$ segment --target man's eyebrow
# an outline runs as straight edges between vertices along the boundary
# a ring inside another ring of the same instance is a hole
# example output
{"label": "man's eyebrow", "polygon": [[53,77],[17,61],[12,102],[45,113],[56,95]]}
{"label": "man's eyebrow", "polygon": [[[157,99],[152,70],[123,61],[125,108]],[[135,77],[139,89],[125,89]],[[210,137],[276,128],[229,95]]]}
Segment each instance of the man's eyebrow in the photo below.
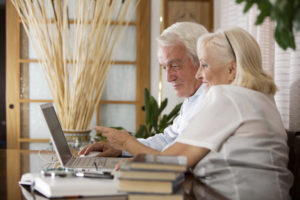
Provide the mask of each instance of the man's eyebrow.
{"label": "man's eyebrow", "polygon": [[174,63],[181,63],[182,61],[182,59],[176,58],[178,59],[173,59],[168,62],[167,65],[170,65]]}

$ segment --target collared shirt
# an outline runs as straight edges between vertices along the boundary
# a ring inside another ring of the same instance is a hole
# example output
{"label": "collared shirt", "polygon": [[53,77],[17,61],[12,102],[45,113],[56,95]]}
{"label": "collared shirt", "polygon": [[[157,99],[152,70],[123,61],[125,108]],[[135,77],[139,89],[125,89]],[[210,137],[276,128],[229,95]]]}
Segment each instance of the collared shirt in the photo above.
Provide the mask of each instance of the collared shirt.
{"label": "collared shirt", "polygon": [[[204,84],[202,84],[193,96],[186,98],[185,99],[181,107],[179,115],[174,119],[173,124],[165,128],[164,132],[153,136],[146,139],[138,139],[138,141],[149,147],[150,147],[159,151],[162,151],[167,148],[174,143],[175,139],[180,135],[183,130],[189,123],[189,122],[196,113],[199,112],[199,106],[203,100],[205,95],[205,88]],[[131,155],[127,152],[123,151],[121,156],[127,156]]]}

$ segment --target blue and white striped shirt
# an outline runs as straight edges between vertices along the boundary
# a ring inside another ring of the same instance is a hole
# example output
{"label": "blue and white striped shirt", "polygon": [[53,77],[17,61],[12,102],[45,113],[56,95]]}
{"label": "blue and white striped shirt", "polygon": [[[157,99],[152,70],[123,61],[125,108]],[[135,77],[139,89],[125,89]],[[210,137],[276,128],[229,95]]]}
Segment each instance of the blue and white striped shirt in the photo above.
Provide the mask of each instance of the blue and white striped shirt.
{"label": "blue and white striped shirt", "polygon": [[[200,105],[204,98],[205,94],[205,87],[203,83],[193,96],[186,98],[185,99],[181,107],[179,115],[174,119],[173,124],[169,126],[165,129],[163,133],[157,134],[153,136],[146,139],[138,139],[138,141],[149,147],[150,147],[159,151],[163,151],[164,150],[174,143],[175,139],[177,138],[179,134],[181,134],[184,129],[189,123],[190,121],[197,112],[199,112]],[[121,156],[130,156],[129,152],[123,151]]]}

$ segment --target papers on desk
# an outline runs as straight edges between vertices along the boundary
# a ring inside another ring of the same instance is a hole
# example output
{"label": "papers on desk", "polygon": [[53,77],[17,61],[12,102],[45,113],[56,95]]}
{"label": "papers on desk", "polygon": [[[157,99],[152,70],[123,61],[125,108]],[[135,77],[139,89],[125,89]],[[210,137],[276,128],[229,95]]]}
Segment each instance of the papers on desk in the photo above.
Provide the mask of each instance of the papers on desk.
{"label": "papers on desk", "polygon": [[[59,177],[54,178],[48,177],[43,177],[37,174],[33,174],[32,179],[34,183],[33,186],[35,190],[39,192],[45,196],[49,198],[58,197],[79,196],[77,197],[92,196],[116,196],[127,195],[126,193],[118,191],[118,181],[115,179],[101,179],[89,178],[69,177],[65,178]],[[20,185],[25,183],[29,184],[29,181],[24,181],[26,180],[21,178]],[[26,174],[27,178],[31,175]]]}

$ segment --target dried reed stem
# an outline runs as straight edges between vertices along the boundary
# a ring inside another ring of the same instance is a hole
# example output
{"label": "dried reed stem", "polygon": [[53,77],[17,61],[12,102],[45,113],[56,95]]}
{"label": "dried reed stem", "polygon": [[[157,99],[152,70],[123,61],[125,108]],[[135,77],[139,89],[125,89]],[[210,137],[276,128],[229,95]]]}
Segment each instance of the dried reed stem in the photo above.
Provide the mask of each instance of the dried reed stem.
{"label": "dried reed stem", "polygon": [[[40,62],[44,70],[46,77],[56,108],[60,120],[64,129],[75,130],[85,130],[90,128],[90,124],[95,110],[98,106],[105,83],[108,70],[112,63],[111,57],[114,49],[118,47],[124,36],[125,31],[139,1],[133,6],[129,7],[136,2],[132,0],[118,1],[120,0],[57,0],[11,0],[15,7],[22,21],[25,30],[33,45],[39,57]],[[74,13],[74,18],[70,19],[70,13]],[[130,17],[125,18],[128,12]],[[75,23],[69,23],[71,20]]]}

